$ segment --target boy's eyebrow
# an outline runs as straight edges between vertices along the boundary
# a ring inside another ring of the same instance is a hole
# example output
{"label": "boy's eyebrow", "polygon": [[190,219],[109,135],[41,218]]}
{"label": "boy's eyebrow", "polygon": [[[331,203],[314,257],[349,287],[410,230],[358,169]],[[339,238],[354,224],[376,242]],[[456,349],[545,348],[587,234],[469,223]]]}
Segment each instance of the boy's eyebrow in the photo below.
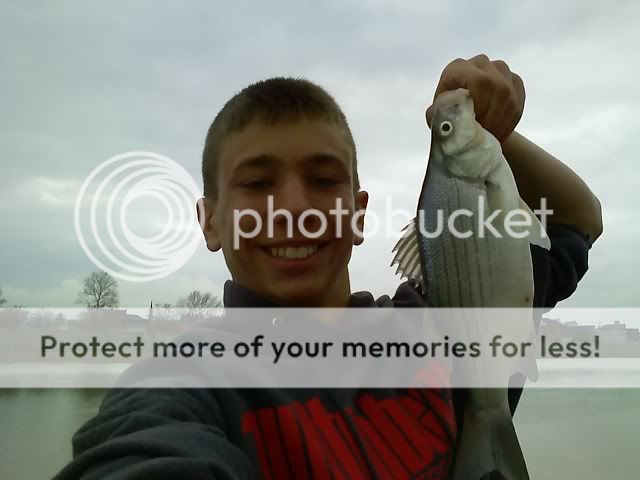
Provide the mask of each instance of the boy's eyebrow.
{"label": "boy's eyebrow", "polygon": [[234,170],[246,168],[259,167],[269,167],[278,162],[278,158],[273,155],[263,153],[256,156],[250,157],[245,158],[239,161],[235,166]]}
{"label": "boy's eyebrow", "polygon": [[346,174],[348,174],[349,170],[348,166],[344,160],[339,156],[331,153],[319,152],[318,153],[314,153],[307,156],[303,159],[304,163],[309,165],[320,166],[336,166]]}
{"label": "boy's eyebrow", "polygon": [[[272,167],[281,160],[273,154],[263,153],[258,155],[242,159],[236,164],[233,170],[235,171],[247,168],[259,168]],[[345,162],[341,157],[332,153],[320,152],[315,152],[304,157],[303,162],[307,164],[320,165],[334,165],[339,166],[344,169],[347,169]]]}

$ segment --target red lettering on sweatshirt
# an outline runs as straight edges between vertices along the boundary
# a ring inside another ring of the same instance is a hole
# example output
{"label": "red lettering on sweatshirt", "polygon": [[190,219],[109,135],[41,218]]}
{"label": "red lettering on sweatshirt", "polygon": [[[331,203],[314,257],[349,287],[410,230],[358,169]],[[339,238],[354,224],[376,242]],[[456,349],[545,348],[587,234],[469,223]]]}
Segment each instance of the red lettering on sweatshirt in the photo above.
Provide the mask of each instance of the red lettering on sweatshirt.
{"label": "red lettering on sweatshirt", "polygon": [[332,455],[330,463],[332,472],[338,479],[343,478],[347,479],[356,478],[362,478],[364,471],[362,468],[362,461],[355,456],[357,449],[351,450],[347,442],[340,433],[337,428],[334,415],[327,412],[318,398],[315,398],[306,403],[306,407],[309,413],[310,423],[314,424],[318,430],[323,442],[323,447],[330,451]]}
{"label": "red lettering on sweatshirt", "polygon": [[263,477],[269,479],[364,479],[368,478],[397,479],[432,479],[448,477],[456,438],[455,418],[449,392],[445,390],[410,390],[402,395],[380,399],[370,393],[360,394],[355,407],[329,413],[318,396],[304,403],[297,401],[288,404],[246,413],[243,418],[243,431],[253,439]]}

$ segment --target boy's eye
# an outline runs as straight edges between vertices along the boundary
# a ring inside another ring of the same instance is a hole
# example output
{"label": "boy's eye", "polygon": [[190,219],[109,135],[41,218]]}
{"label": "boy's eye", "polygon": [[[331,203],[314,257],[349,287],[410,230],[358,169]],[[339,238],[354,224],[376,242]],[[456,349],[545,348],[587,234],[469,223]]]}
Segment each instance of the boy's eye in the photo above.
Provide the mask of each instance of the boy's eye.
{"label": "boy's eye", "polygon": [[274,184],[269,180],[263,179],[250,180],[252,181],[243,182],[240,186],[245,189],[250,190],[261,190],[269,188]]}
{"label": "boy's eye", "polygon": [[340,181],[335,178],[318,176],[320,177],[312,177],[311,182],[312,180],[312,183],[318,186],[324,187],[328,187],[337,185]]}

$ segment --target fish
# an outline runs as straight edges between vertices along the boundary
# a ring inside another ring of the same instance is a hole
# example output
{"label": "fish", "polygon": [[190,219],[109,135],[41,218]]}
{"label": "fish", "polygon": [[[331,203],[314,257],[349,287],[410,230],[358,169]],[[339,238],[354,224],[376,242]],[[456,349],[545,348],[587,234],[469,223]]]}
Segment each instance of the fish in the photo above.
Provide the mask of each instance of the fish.
{"label": "fish", "polygon": [[[499,141],[476,120],[472,96],[466,88],[441,93],[434,101],[431,131],[431,143],[426,172],[419,198],[417,215],[405,228],[393,250],[394,256],[390,266],[397,265],[396,273],[405,277],[422,293],[428,308],[533,308],[534,282],[530,244],[550,250],[550,241],[541,223],[520,196],[513,174],[503,154]],[[526,464],[513,424],[508,402],[508,377],[503,388],[472,388],[467,393],[463,422],[453,467],[453,480],[473,480],[482,478],[529,479]],[[505,221],[512,212],[518,212],[528,223],[507,231]],[[478,219],[492,219],[490,228]]]}

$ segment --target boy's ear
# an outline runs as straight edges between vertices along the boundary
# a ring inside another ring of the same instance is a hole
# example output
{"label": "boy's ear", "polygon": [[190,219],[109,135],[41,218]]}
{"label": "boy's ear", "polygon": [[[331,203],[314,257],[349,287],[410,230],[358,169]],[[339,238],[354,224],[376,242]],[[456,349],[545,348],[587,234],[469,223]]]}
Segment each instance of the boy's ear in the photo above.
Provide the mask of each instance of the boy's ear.
{"label": "boy's ear", "polygon": [[364,239],[364,228],[365,214],[368,203],[369,196],[367,191],[360,191],[355,194],[355,203],[357,219],[356,224],[356,232],[354,232],[354,245],[359,245],[363,243]]}
{"label": "boy's ear", "polygon": [[215,209],[215,205],[210,199],[203,197],[197,200],[196,206],[198,222],[203,233],[207,247],[210,251],[214,252],[221,249],[221,244],[216,223],[214,213]]}

